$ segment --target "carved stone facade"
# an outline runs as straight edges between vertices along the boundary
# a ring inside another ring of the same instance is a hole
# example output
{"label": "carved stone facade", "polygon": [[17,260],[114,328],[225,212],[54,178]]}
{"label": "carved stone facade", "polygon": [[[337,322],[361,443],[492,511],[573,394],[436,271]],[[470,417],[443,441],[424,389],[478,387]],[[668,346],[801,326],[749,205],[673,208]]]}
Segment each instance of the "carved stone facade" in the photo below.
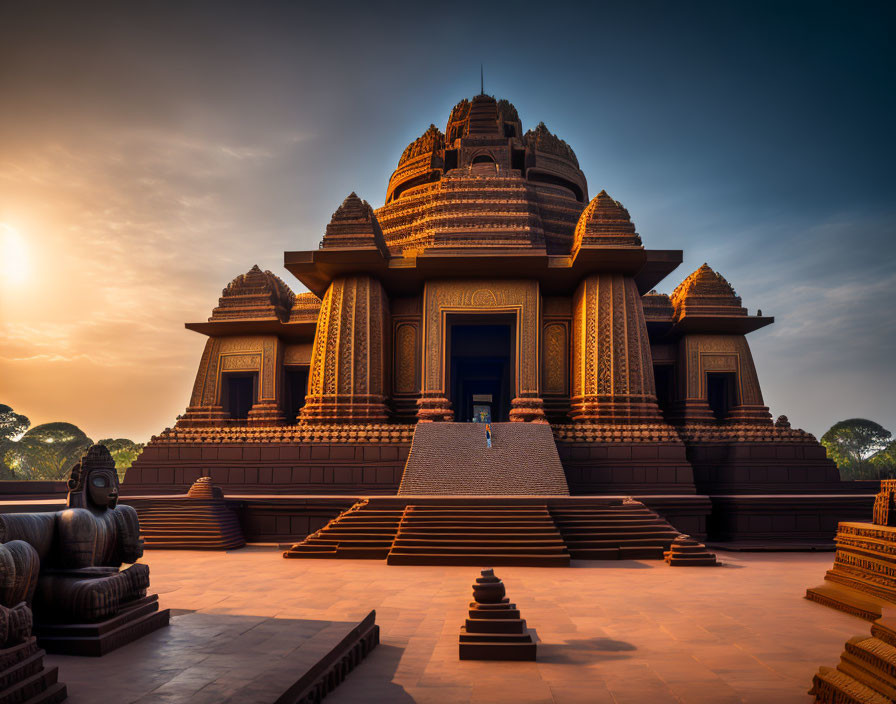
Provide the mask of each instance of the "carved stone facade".
{"label": "carved stone facade", "polygon": [[448,393],[446,342],[451,316],[506,315],[512,317],[516,338],[512,376],[513,399],[510,420],[544,420],[543,405],[539,395],[539,331],[540,296],[537,282],[509,280],[490,282],[460,280],[427,282],[424,291],[424,329],[423,390],[418,419],[423,420],[453,420]]}
{"label": "carved stone facade", "polygon": [[[603,190],[589,200],[587,182],[571,147],[542,123],[527,131],[513,104],[483,94],[456,104],[443,131],[432,125],[404,150],[391,177],[382,207],[374,208],[352,192],[335,210],[317,250],[285,252],[284,265],[309,291],[295,295],[279,277],[254,267],[227,286],[208,320],[186,326],[208,337],[185,415],[153,441],[133,473],[157,487],[184,462],[219,463],[215,476],[245,492],[250,475],[286,491],[293,482],[314,493],[354,487],[385,492],[397,485],[402,460],[417,422],[471,420],[489,403],[496,421],[550,422],[572,493],[736,494],[745,487],[754,494],[792,493],[796,484],[834,493],[837,470],[811,435],[770,421],[746,335],[774,321],[748,312],[728,281],[704,263],[668,295],[652,290],[683,260],[680,250],[647,250],[627,209]],[[689,531],[705,532],[701,517]],[[377,453],[385,466],[368,467]]]}
{"label": "carved stone facade", "polygon": [[678,358],[677,399],[674,418],[691,422],[713,422],[715,418],[707,400],[707,374],[713,372],[729,373],[734,375],[735,380],[736,400],[727,417],[730,422],[748,422],[771,423],[771,415],[764,404],[754,364],[748,343],[743,335],[720,335],[696,334],[683,336],[679,343]]}

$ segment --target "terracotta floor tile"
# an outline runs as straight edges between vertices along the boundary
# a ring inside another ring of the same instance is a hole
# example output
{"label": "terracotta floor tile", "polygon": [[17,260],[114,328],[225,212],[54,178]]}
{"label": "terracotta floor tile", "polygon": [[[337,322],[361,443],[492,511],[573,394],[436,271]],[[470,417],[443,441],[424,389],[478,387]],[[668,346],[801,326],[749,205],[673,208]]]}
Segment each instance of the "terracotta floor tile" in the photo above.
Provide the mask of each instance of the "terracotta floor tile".
{"label": "terracotta floor tile", "polygon": [[670,568],[662,563],[634,561],[578,562],[571,569],[500,568],[496,570],[539,641],[539,660],[534,663],[471,662],[458,660],[457,636],[466,614],[476,567],[393,567],[377,561],[283,560],[275,549],[249,548],[233,552],[148,551],[144,559],[151,567],[152,590],[159,593],[162,606],[177,610],[170,627],[99,659],[47,657],[59,667],[73,703],[99,701],[155,703],[222,701],[257,676],[251,656],[301,664],[300,642],[321,632],[321,622],[358,620],[375,608],[382,642],[326,700],[329,704],[365,702],[550,702],[554,704],[674,702],[693,704],[807,702],[812,675],[820,665],[835,666],[847,638],[869,631],[865,622],[802,599],[806,587],[820,583],[833,558],[827,553],[721,555],[732,567],[712,569]]}

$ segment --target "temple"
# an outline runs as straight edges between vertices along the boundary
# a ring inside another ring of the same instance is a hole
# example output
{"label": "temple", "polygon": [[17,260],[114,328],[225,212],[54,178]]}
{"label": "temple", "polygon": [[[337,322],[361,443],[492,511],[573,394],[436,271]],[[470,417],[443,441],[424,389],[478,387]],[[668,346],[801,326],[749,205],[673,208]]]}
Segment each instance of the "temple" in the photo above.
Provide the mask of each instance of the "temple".
{"label": "temple", "polygon": [[[308,292],[295,294],[282,279],[255,266],[228,284],[207,321],[185,326],[207,338],[186,412],[148,445],[123,482],[124,495],[183,494],[200,476],[210,476],[226,497],[239,497],[242,525],[249,540],[301,539],[358,502],[380,500],[386,513],[411,495],[550,496],[545,504],[556,518],[565,500],[634,497],[675,526],[700,540],[830,540],[838,521],[870,515],[869,498],[844,490],[835,467],[814,437],[769,414],[746,336],[775,319],[748,311],[727,279],[705,264],[682,280],[670,296],[655,290],[682,262],[682,251],[647,248],[627,209],[603,189],[592,198],[573,149],[541,123],[527,131],[512,103],[479,94],[454,106],[443,131],[431,124],[401,155],[379,209],[352,193],[336,208],[317,250],[285,252],[285,267]],[[482,419],[491,419],[495,443],[492,454],[485,453]]]}

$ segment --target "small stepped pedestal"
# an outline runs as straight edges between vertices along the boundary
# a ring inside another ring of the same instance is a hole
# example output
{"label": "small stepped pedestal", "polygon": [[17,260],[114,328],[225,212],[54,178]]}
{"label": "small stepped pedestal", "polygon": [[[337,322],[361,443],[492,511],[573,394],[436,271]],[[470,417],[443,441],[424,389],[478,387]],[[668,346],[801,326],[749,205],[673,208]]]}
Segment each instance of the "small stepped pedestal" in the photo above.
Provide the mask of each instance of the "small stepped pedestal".
{"label": "small stepped pedestal", "polygon": [[[58,681],[58,668],[44,666],[45,651],[41,649],[32,633],[32,612],[24,601],[10,608],[0,604],[0,704],[22,704],[53,703],[63,701],[67,695],[66,685]],[[10,591],[16,590],[5,588],[2,598],[8,597]],[[3,574],[15,580],[16,575]]]}
{"label": "small stepped pedestal", "polygon": [[890,704],[896,700],[896,618],[886,617],[872,624],[870,637],[856,636],[847,641],[837,668],[821,667],[813,679],[813,684],[809,694],[814,695],[816,704]]}
{"label": "small stepped pedestal", "polygon": [[689,536],[682,534],[675,538],[671,545],[670,550],[664,553],[664,559],[671,566],[719,566],[715,554],[708,551],[705,545],[693,539]]}
{"label": "small stepped pedestal", "polygon": [[464,660],[502,660],[523,661],[536,659],[536,645],[526,627],[526,621],[520,618],[520,612],[505,596],[505,588],[503,582],[495,576],[492,569],[483,570],[473,586],[474,602],[470,602],[469,617],[461,628],[459,639],[459,659]]}

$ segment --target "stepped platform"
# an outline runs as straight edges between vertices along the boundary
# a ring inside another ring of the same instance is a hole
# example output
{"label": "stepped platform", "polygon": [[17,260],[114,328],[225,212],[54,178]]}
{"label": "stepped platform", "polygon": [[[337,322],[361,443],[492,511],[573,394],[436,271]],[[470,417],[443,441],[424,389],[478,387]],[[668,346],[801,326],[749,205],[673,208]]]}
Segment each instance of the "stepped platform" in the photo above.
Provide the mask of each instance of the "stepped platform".
{"label": "stepped platform", "polygon": [[383,508],[371,507],[369,500],[365,499],[358,502],[331,521],[326,526],[310,535],[284,552],[283,556],[287,558],[328,559],[336,558],[353,559],[385,559],[392,545],[405,508]]}
{"label": "stepped platform", "polygon": [[661,559],[679,532],[642,503],[634,500],[622,499],[613,501],[598,500],[567,502],[554,502],[551,507],[551,515],[563,538],[573,559]]}
{"label": "stepped platform", "polygon": [[504,496],[397,496],[393,497],[371,497],[360,501],[319,530],[284,552],[284,558],[325,558],[384,559],[389,565],[550,566],[568,566],[571,560],[661,559],[680,532],[641,503],[625,497],[589,498],[545,496],[510,497]]}
{"label": "stepped platform", "polygon": [[836,551],[833,566],[825,575],[823,584],[806,590],[806,598],[822,604],[872,621],[880,618],[885,609],[896,609],[896,527],[870,523],[840,522],[836,538]]}
{"label": "stepped platform", "polygon": [[136,508],[145,549],[191,549],[224,550],[244,547],[245,541],[237,515],[222,498],[199,499],[185,495],[178,496],[128,497],[122,501]]}
{"label": "stepped platform", "polygon": [[[374,612],[353,609],[334,620],[321,620],[310,614],[275,617],[252,615],[270,595],[270,584],[258,579],[251,599],[239,595],[243,601],[236,613],[222,613],[206,602],[205,608],[181,610],[172,628],[164,629],[100,659],[50,656],[51,665],[59,668],[74,702],[165,702],[171,704],[200,704],[250,702],[261,704],[280,702],[321,702],[377,647],[380,635]],[[212,561],[218,579],[229,584],[241,579],[251,582],[262,568],[228,574],[230,563],[213,561],[231,559],[209,553],[200,559]],[[170,564],[189,570],[189,562],[173,557]],[[188,579],[188,591],[199,586]],[[193,591],[194,604],[203,601]],[[283,591],[273,598],[288,599]]]}
{"label": "stepped platform", "polygon": [[814,696],[816,704],[886,704],[896,702],[896,618],[883,618],[872,624],[870,636],[856,636],[847,641],[837,668],[821,667],[813,679],[812,688],[809,693]]}

